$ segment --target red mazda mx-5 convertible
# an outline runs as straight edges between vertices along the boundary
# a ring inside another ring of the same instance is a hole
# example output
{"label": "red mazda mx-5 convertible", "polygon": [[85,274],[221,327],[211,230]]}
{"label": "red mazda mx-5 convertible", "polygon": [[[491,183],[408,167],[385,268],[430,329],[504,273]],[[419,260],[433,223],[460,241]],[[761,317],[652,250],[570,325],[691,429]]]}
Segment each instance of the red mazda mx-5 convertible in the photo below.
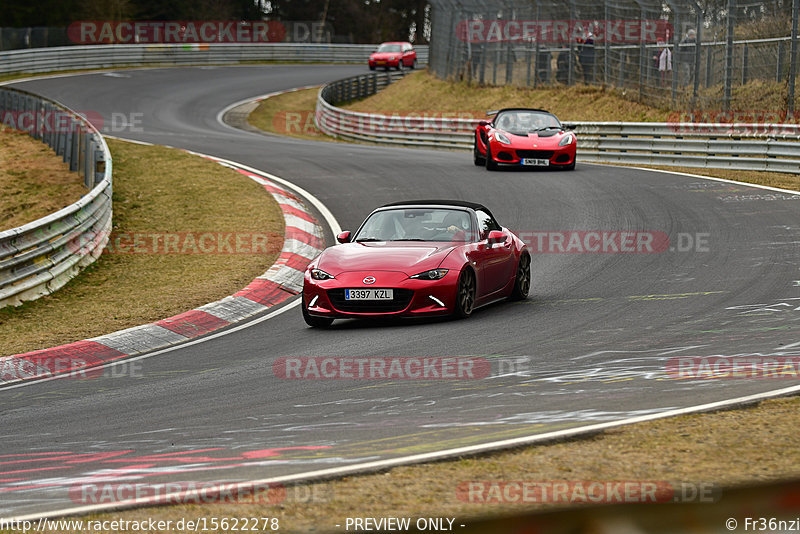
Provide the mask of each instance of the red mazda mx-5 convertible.
{"label": "red mazda mx-5 convertible", "polygon": [[467,318],[475,308],[504,298],[523,299],[527,297],[531,279],[529,253],[524,242],[509,230],[500,226],[488,209],[479,204],[460,201],[423,200],[393,203],[379,208],[371,213],[355,233],[343,232],[336,237],[341,244],[328,248],[307,266],[302,297],[302,313],[307,325],[326,328],[336,318],[399,316],[408,317],[450,314]]}

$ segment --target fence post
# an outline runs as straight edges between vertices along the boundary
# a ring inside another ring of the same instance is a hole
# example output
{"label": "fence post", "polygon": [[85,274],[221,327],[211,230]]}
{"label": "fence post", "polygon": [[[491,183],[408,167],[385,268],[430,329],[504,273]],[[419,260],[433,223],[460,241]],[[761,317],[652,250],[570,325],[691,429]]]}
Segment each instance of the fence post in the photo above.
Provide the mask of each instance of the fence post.
{"label": "fence post", "polygon": [[[574,86],[574,70],[575,66],[574,62],[575,50],[575,43],[572,35],[568,35],[569,42],[568,63],[568,86]],[[574,0],[570,0],[570,5],[569,10],[571,25],[575,20],[575,4]]]}
{"label": "fence post", "polygon": [[[606,34],[607,27],[609,23],[610,13],[609,0],[604,0],[604,21],[605,27],[603,28],[604,42],[604,85],[608,85],[609,81],[609,66],[610,44],[610,40]],[[619,57],[623,57],[621,53]]]}
{"label": "fence post", "polygon": [[800,8],[800,0],[793,0],[792,13],[792,25],[791,38],[790,59],[789,80],[788,80],[787,117],[794,112],[795,85],[796,81],[797,56],[798,42],[798,19]]}
{"label": "fence post", "polygon": [[747,84],[748,74],[748,64],[749,48],[747,43],[744,43],[743,47],[742,70],[742,85]]}
{"label": "fence post", "polygon": [[726,45],[725,56],[724,99],[723,103],[725,111],[730,109],[731,94],[733,71],[733,46],[735,13],[736,5],[736,0],[728,0],[727,15]]}
{"label": "fence post", "polygon": [[702,35],[703,12],[698,3],[694,1],[696,12],[696,28],[695,26],[696,38],[694,56],[693,100],[693,105],[696,105],[699,88],[700,74]]}

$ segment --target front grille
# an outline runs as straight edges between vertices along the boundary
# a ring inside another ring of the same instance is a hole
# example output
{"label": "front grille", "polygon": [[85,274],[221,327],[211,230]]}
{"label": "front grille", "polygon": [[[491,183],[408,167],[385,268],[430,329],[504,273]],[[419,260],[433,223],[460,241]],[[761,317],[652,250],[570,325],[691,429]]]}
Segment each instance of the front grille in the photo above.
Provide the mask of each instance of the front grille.
{"label": "front grille", "polygon": [[537,150],[521,150],[516,150],[518,158],[537,159],[550,159],[553,155],[555,151]]}
{"label": "front grille", "polygon": [[330,301],[334,308],[342,312],[355,313],[389,313],[401,311],[407,307],[413,298],[413,290],[393,288],[393,300],[359,301],[349,301],[344,299],[344,288],[335,289],[327,290],[327,294]]}

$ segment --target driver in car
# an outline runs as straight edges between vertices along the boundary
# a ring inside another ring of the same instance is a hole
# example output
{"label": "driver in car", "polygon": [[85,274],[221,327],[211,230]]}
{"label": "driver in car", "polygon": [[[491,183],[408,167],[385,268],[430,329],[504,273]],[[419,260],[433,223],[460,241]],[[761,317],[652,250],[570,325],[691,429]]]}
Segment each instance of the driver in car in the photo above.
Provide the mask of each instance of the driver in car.
{"label": "driver in car", "polygon": [[446,215],[444,219],[443,224],[447,226],[447,232],[451,233],[451,241],[463,242],[466,241],[467,233],[466,233],[469,227],[468,217],[466,213],[461,213],[451,212]]}

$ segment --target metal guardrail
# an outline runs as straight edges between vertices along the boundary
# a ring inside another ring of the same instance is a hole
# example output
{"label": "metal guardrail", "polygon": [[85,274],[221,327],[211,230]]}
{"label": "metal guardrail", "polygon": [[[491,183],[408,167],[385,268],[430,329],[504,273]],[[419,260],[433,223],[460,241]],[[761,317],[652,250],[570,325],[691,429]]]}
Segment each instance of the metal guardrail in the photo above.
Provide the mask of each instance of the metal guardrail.
{"label": "metal guardrail", "polygon": [[15,124],[20,125],[33,137],[47,144],[68,163],[71,171],[79,172],[90,192],[73,204],[45,217],[19,227],[0,232],[0,308],[38,298],[57,290],[100,255],[108,240],[112,222],[112,162],[110,153],[104,139],[90,123],[67,108],[55,102],[27,92],[4,88],[0,90],[0,116],[12,114]]}
{"label": "metal guardrail", "polygon": [[[19,50],[0,52],[0,74],[21,73],[34,73],[93,68],[108,68],[153,65],[232,64],[263,61],[341,63],[366,63],[367,58],[377,45],[277,43],[213,43],[209,44],[132,44],[75,46]],[[428,58],[428,46],[418,46],[418,65],[426,65]]]}
{"label": "metal guardrail", "polygon": [[[728,123],[636,123],[614,122],[576,122],[576,131],[579,137],[577,158],[584,161],[713,168],[794,173],[800,172],[800,126],[790,125]],[[348,78],[323,86],[318,95],[315,119],[318,128],[328,135],[358,141],[391,145],[472,150],[474,141],[474,130],[480,119],[472,119],[408,116],[390,116],[350,111],[334,106],[339,103],[373,94],[401,76],[377,73]]]}

